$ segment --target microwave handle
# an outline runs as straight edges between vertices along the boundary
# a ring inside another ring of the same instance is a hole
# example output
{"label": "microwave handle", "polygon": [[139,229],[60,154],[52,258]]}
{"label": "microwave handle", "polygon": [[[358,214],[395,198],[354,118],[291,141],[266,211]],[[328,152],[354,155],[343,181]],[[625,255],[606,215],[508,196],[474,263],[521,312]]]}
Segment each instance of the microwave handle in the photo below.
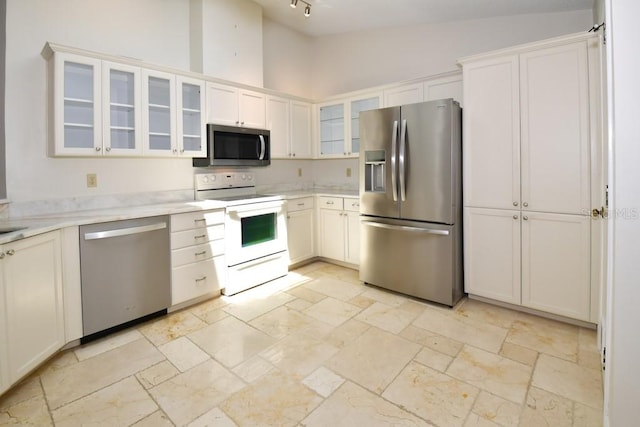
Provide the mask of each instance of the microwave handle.
{"label": "microwave handle", "polygon": [[264,160],[266,146],[264,138],[264,136],[260,134],[259,136],[260,142],[260,147],[259,160]]}

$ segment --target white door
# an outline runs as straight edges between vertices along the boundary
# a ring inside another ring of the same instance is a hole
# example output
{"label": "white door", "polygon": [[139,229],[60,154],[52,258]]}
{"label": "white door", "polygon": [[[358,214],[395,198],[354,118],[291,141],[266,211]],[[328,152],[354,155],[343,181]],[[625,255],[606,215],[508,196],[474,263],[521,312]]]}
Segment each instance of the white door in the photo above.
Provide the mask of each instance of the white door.
{"label": "white door", "polygon": [[345,221],[343,215],[343,211],[330,209],[319,209],[320,221],[320,231],[319,235],[321,256],[342,261],[345,261]]}
{"label": "white door", "polygon": [[261,93],[242,89],[239,89],[239,117],[240,121],[239,125],[243,127],[258,129],[264,129],[266,126],[266,112],[265,95]]}
{"label": "white door", "polygon": [[141,84],[141,72],[140,68],[127,65],[103,61],[102,79],[103,105],[103,138],[104,154],[112,156],[138,156],[142,154],[142,126],[141,99],[142,95]]}
{"label": "white door", "polygon": [[464,251],[465,273],[465,292],[484,297],[519,305],[521,301],[520,217],[520,211],[473,208],[464,208]]}
{"label": "white door", "polygon": [[266,103],[267,129],[270,130],[270,140],[271,158],[289,158],[291,155],[289,135],[290,123],[290,103],[288,99],[272,96],[267,96]]}
{"label": "white door", "polygon": [[520,56],[521,94],[521,120],[522,161],[521,168],[522,190],[522,207],[527,210],[585,215],[590,209],[590,165],[589,138],[590,134],[589,111],[589,83],[586,41],[572,44],[525,53]]}
{"label": "white door", "polygon": [[291,101],[290,106],[291,113],[290,128],[290,140],[292,157],[305,158],[309,158],[313,157],[312,122],[312,106],[308,103],[297,101]]}
{"label": "white door", "polygon": [[207,112],[208,122],[224,125],[235,126],[239,125],[238,114],[238,89],[233,87],[209,82],[206,84],[207,90]]}
{"label": "white door", "polygon": [[176,123],[176,104],[175,75],[154,70],[142,69],[142,105],[143,141],[143,154],[153,156],[171,156],[177,154]]}
{"label": "white door", "polygon": [[523,212],[522,225],[522,305],[528,307],[577,319],[588,321],[590,313],[590,216]]}
{"label": "white door", "polygon": [[6,301],[6,320],[9,382],[15,382],[60,349],[64,344],[64,321],[61,270],[60,240],[59,232],[51,232],[4,245],[3,250],[6,255],[2,262]]}
{"label": "white door", "polygon": [[463,64],[463,87],[465,103],[465,110],[463,116],[463,161],[465,166],[464,181],[464,206],[509,209],[519,208],[520,198],[520,123],[519,90],[518,55],[511,55],[506,57]]}
{"label": "white door", "polygon": [[306,209],[304,210],[289,212],[287,215],[287,225],[288,245],[290,264],[294,264],[314,256],[314,236],[313,209]]}

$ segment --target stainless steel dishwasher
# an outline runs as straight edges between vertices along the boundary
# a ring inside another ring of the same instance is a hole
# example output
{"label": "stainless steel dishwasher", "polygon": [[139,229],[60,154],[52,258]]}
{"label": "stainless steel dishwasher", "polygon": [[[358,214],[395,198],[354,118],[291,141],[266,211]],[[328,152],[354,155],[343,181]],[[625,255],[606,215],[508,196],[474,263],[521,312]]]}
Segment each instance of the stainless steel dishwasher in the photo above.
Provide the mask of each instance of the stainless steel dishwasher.
{"label": "stainless steel dishwasher", "polygon": [[118,328],[126,327],[135,322],[166,313],[171,301],[170,278],[170,251],[168,217],[164,216],[151,217],[93,224],[80,227],[81,284],[82,296],[83,336],[81,342],[86,342],[104,335]]}

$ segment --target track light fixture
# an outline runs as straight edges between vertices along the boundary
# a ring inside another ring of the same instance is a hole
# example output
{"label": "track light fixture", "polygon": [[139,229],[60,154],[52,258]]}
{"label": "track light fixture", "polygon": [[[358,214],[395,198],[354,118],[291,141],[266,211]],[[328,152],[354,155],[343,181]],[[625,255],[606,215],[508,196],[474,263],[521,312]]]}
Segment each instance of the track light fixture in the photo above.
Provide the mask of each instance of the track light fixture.
{"label": "track light fixture", "polygon": [[304,12],[304,16],[308,18],[310,16],[311,10],[311,4],[304,0],[291,0],[290,4],[291,8],[296,8],[299,1],[305,4]]}

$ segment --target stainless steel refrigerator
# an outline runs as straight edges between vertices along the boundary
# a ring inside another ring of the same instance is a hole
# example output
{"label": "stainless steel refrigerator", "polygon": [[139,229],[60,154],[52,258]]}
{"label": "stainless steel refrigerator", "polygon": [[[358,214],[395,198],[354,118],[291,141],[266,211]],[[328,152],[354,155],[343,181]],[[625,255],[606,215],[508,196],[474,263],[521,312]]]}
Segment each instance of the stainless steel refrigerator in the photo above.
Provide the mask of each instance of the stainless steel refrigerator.
{"label": "stainless steel refrigerator", "polygon": [[450,306],[454,305],[463,295],[462,253],[461,178],[461,107],[452,98],[422,103],[367,111],[360,113],[360,182],[361,246],[360,280],[373,285]]}

